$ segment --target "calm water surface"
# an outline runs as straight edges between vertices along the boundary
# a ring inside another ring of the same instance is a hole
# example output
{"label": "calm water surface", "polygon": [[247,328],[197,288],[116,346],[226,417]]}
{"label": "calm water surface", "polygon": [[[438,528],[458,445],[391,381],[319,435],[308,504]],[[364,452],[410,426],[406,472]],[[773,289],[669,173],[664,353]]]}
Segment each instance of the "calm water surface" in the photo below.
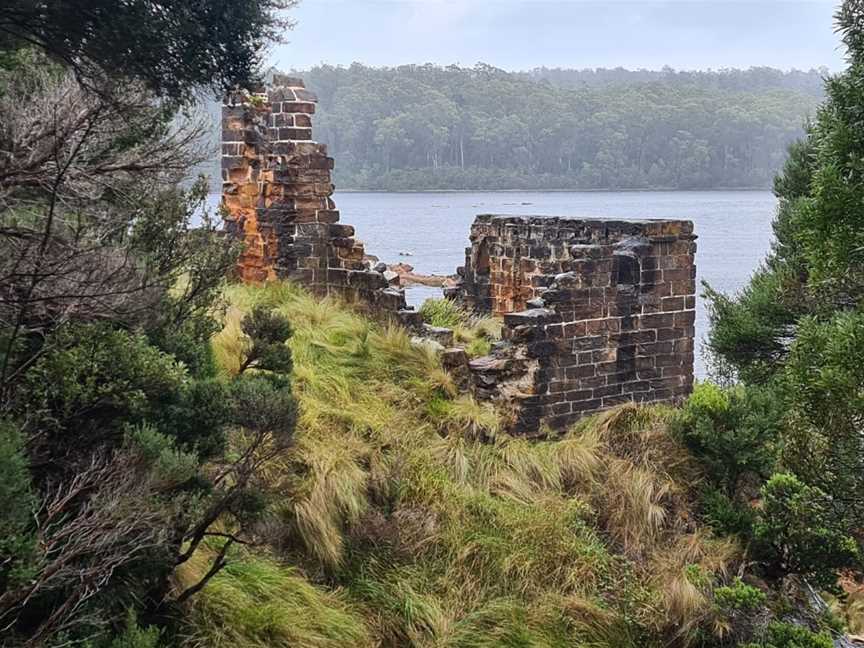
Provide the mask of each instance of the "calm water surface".
{"label": "calm water surface", "polygon": [[[477,214],[486,213],[629,219],[659,219],[672,218],[693,220],[697,236],[697,278],[724,292],[734,292],[745,284],[770,247],[771,225],[777,202],[771,192],[731,191],[727,192],[562,192],[539,193],[526,192],[337,193],[334,198],[341,213],[341,222],[355,226],[357,238],[365,242],[367,252],[389,263],[400,261],[412,264],[419,273],[451,274],[463,263],[470,225]],[[708,328],[703,300],[698,298],[696,326],[697,344],[696,374],[703,378],[706,372],[704,355],[698,352]],[[429,296],[440,296],[440,291],[425,286],[407,290],[408,302],[417,305]]]}

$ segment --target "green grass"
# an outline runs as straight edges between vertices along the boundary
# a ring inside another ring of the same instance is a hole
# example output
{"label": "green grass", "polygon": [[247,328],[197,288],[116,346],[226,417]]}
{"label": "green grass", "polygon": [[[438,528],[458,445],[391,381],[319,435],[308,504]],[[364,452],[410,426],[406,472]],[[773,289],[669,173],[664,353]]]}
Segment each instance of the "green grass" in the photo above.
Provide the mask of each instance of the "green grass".
{"label": "green grass", "polygon": [[446,299],[427,299],[419,309],[425,323],[433,326],[453,329],[455,343],[464,347],[469,356],[474,357],[486,356],[490,353],[493,342],[501,338],[502,321],[498,318],[477,316],[471,313],[452,300]]}
{"label": "green grass", "polygon": [[[332,648],[367,645],[369,640],[368,632],[364,619],[351,610],[342,593],[314,586],[293,569],[265,556],[236,551],[229,564],[211,580],[203,593],[193,598],[190,608],[184,645],[206,648],[258,647],[263,648]],[[187,576],[191,577],[190,572],[204,572],[207,562],[187,566]]]}
{"label": "green grass", "polygon": [[[295,362],[294,387],[301,411],[294,449],[268,476],[280,495],[266,537],[276,539],[280,560],[252,553],[199,594],[188,628],[194,645],[231,645],[238,648],[266,645],[463,647],[508,646],[612,646],[692,645],[700,629],[711,625],[711,584],[725,582],[727,570],[738,558],[738,548],[695,526],[691,491],[699,476],[686,452],[667,434],[668,409],[627,406],[583,422],[558,439],[536,442],[504,435],[502,413],[457,391],[433,352],[414,346],[405,330],[375,323],[330,299],[317,299],[288,284],[229,288],[224,330],[214,339],[214,350],[222,372],[237,372],[241,346],[239,318],[256,304],[267,304],[289,317],[296,332],[290,342]],[[694,569],[705,575],[705,583],[695,587],[686,578]],[[474,321],[475,330],[496,326],[492,321]]]}

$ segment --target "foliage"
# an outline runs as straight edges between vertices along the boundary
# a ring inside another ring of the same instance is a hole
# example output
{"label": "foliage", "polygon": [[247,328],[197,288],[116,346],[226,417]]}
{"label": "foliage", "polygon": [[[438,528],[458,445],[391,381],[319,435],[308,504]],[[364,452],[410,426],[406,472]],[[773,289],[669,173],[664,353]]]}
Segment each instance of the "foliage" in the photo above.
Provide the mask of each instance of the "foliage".
{"label": "foliage", "polygon": [[857,543],[844,527],[842,518],[836,515],[830,498],[817,488],[803,483],[791,474],[775,474],[762,489],[763,507],[759,521],[755,528],[755,537],[770,548],[772,552],[771,558],[783,573],[798,573],[812,579],[814,583],[824,587],[831,587],[836,580],[838,570],[845,567],[860,565],[860,555]]}
{"label": "foliage", "polygon": [[783,454],[783,462],[809,484],[816,486],[831,497],[833,510],[844,517],[852,529],[857,525],[856,521],[864,519],[864,500],[861,496],[864,480],[860,467],[864,454],[864,444],[861,437],[861,422],[864,415],[864,394],[860,388],[864,383],[864,312],[860,307],[854,311],[840,312],[824,320],[805,318],[799,323],[798,332],[784,371],[784,379],[788,389],[789,419]]}
{"label": "foliage", "polygon": [[418,311],[426,324],[437,327],[454,328],[466,322],[469,316],[455,301],[448,299],[426,299]]}
{"label": "foliage", "polygon": [[150,626],[143,628],[139,626],[134,610],[130,609],[126,621],[126,625],[122,632],[113,638],[107,648],[159,648],[162,633],[158,627]]}
{"label": "foliage", "polygon": [[355,64],[345,68],[324,65],[302,72],[308,87],[315,89],[321,99],[316,131],[338,160],[335,179],[339,187],[365,190],[666,188],[671,189],[766,187],[783,163],[785,146],[801,135],[804,119],[813,113],[822,93],[820,72],[785,74],[775,70],[659,73],[616,70],[508,72],[483,64],[472,67],[422,65],[376,68]]}
{"label": "foliage", "polygon": [[88,3],[86,7],[68,0],[46,4],[32,0],[11,0],[0,9],[0,20],[4,27],[0,43],[0,52],[8,52],[24,46],[37,46],[63,65],[69,66],[95,90],[104,90],[104,79],[133,78],[146,83],[155,93],[176,99],[187,98],[202,86],[219,91],[254,79],[258,72],[265,44],[281,39],[283,30],[291,26],[281,13],[295,4],[292,0],[250,0],[191,4],[183,1],[168,0],[160,3],[157,11],[150,3],[140,0],[118,4],[106,1]]}
{"label": "foliage", "polygon": [[16,586],[27,580],[35,553],[35,539],[31,521],[37,502],[32,487],[28,467],[28,461],[23,449],[24,438],[18,426],[12,421],[0,420],[0,499],[4,504],[0,513],[0,591]]}
{"label": "foliage", "polygon": [[725,535],[733,534],[747,539],[752,536],[755,513],[751,507],[731,498],[723,491],[710,487],[703,487],[702,492],[701,503],[702,517],[707,523],[720,534]]}
{"label": "foliage", "polygon": [[[292,329],[283,319],[255,313],[246,324],[253,371],[240,377],[218,376],[209,344],[223,310],[221,290],[239,247],[223,237],[205,206],[207,183],[190,179],[190,168],[204,158],[206,122],[177,109],[205,87],[220,89],[255,77],[261,49],[283,23],[277,11],[294,3],[289,0],[194,3],[46,3],[17,0],[0,7],[0,142],[5,153],[0,160],[0,437],[0,621],[4,645],[90,645],[153,648],[168,637],[175,615],[226,566],[231,546],[259,542],[258,526],[271,500],[265,473],[292,441],[297,409],[290,390],[290,354],[284,344]],[[220,538],[221,549],[206,555],[200,578],[175,591],[171,572],[188,562],[205,539]],[[104,630],[121,628],[126,625],[113,639]],[[138,617],[157,624],[139,628]]]}
{"label": "foliage", "polygon": [[712,484],[729,496],[736,495],[741,478],[748,473],[765,478],[770,474],[774,461],[771,444],[776,438],[780,414],[772,392],[736,387],[724,389],[710,383],[700,383],[674,418],[673,428],[704,465]]}
{"label": "foliage", "polygon": [[825,632],[815,633],[804,627],[790,623],[780,622],[772,622],[767,628],[765,638],[758,643],[747,644],[741,648],[832,648],[834,644],[830,636]]}
{"label": "foliage", "polygon": [[251,313],[243,318],[240,325],[243,332],[248,338],[248,349],[245,357],[240,366],[240,373],[251,367],[271,371],[290,373],[292,366],[292,362],[290,350],[285,343],[292,334],[291,326],[287,319],[283,316],[259,306],[253,309]]}
{"label": "foliage", "polygon": [[860,205],[864,197],[864,179],[859,162],[864,154],[864,140],[860,127],[864,93],[864,55],[862,35],[864,6],[852,0],[842,3],[835,19],[847,50],[848,70],[826,80],[826,99],[807,128],[805,138],[793,146],[782,174],[774,182],[780,206],[774,223],[775,243],[765,263],[742,292],[730,297],[708,290],[712,328],[708,341],[726,378],[739,379],[746,394],[762,394],[780,415],[763,445],[777,460],[777,474],[762,487],[763,511],[754,529],[771,575],[802,574],[827,587],[833,585],[839,569],[860,569],[860,529],[864,520],[861,467],[864,457],[860,426],[864,412],[861,387],[864,382],[864,277],[862,259],[864,231]]}
{"label": "foliage", "polygon": [[[37,56],[14,70],[0,72],[0,103],[4,146],[15,153],[0,160],[0,247],[0,274],[3,278],[0,299],[0,397],[6,398],[11,384],[44,350],[43,343],[52,331],[72,322],[108,321],[122,327],[144,328],[150,339],[179,354],[196,367],[207,363],[193,353],[213,331],[208,329],[209,310],[238,251],[217,232],[216,224],[202,207],[208,190],[202,180],[183,190],[179,185],[192,165],[202,157],[200,137],[205,127],[192,119],[170,124],[170,114],[139,86],[132,84],[116,89],[116,94],[92,94],[71,72],[53,67]],[[184,354],[180,338],[195,344]]]}
{"label": "foliage", "polygon": [[183,367],[171,356],[149,345],[146,337],[100,325],[82,325],[63,328],[51,340],[48,349],[24,375],[15,408],[23,415],[27,414],[30,430],[39,430],[44,437],[41,443],[51,443],[53,453],[65,447],[81,452],[107,442],[120,443],[126,425],[150,421],[187,449],[196,449],[203,456],[211,455],[223,445],[219,421],[225,410],[220,401],[224,398],[223,389],[212,381],[189,381]]}
{"label": "foliage", "polygon": [[738,611],[751,611],[757,609],[765,603],[767,598],[764,592],[750,585],[743,583],[740,578],[734,580],[731,585],[719,587],[714,589],[714,596],[715,604],[723,610],[727,612]]}

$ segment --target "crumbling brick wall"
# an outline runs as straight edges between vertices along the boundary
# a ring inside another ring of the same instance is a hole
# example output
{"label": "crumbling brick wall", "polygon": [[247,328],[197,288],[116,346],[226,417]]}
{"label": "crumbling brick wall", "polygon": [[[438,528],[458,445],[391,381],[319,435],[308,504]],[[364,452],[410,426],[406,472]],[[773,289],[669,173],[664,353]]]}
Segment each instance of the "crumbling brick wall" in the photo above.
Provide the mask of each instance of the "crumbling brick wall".
{"label": "crumbling brick wall", "polygon": [[559,430],[582,417],[624,402],[671,402],[691,392],[693,381],[695,298],[695,238],[691,221],[624,221],[486,215],[478,216],[471,230],[471,247],[467,249],[459,298],[474,309],[504,315],[504,340],[491,356],[470,363],[478,396],[507,403],[514,412],[514,432],[535,435],[544,425]]}
{"label": "crumbling brick wall", "polygon": [[339,214],[331,197],[334,189],[330,175],[334,162],[327,154],[326,146],[312,140],[312,116],[315,112],[317,98],[298,78],[276,75],[270,87],[230,93],[223,102],[222,125],[222,160],[223,202],[227,231],[243,240],[243,250],[238,263],[237,272],[242,281],[255,282],[284,278],[302,283],[317,294],[336,294],[349,299],[362,301],[392,312],[405,308],[404,293],[399,289],[390,287],[381,273],[369,270],[362,242],[355,239],[353,226],[339,223]]}

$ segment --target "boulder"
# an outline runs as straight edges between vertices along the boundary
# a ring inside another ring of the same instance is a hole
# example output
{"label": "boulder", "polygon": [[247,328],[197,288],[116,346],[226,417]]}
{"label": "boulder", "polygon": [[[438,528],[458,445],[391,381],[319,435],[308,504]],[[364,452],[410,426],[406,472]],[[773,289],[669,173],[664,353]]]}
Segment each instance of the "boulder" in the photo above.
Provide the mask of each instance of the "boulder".
{"label": "boulder", "polygon": [[431,326],[425,323],[422,329],[424,336],[434,340],[445,347],[453,346],[454,337],[453,330],[448,328]]}

